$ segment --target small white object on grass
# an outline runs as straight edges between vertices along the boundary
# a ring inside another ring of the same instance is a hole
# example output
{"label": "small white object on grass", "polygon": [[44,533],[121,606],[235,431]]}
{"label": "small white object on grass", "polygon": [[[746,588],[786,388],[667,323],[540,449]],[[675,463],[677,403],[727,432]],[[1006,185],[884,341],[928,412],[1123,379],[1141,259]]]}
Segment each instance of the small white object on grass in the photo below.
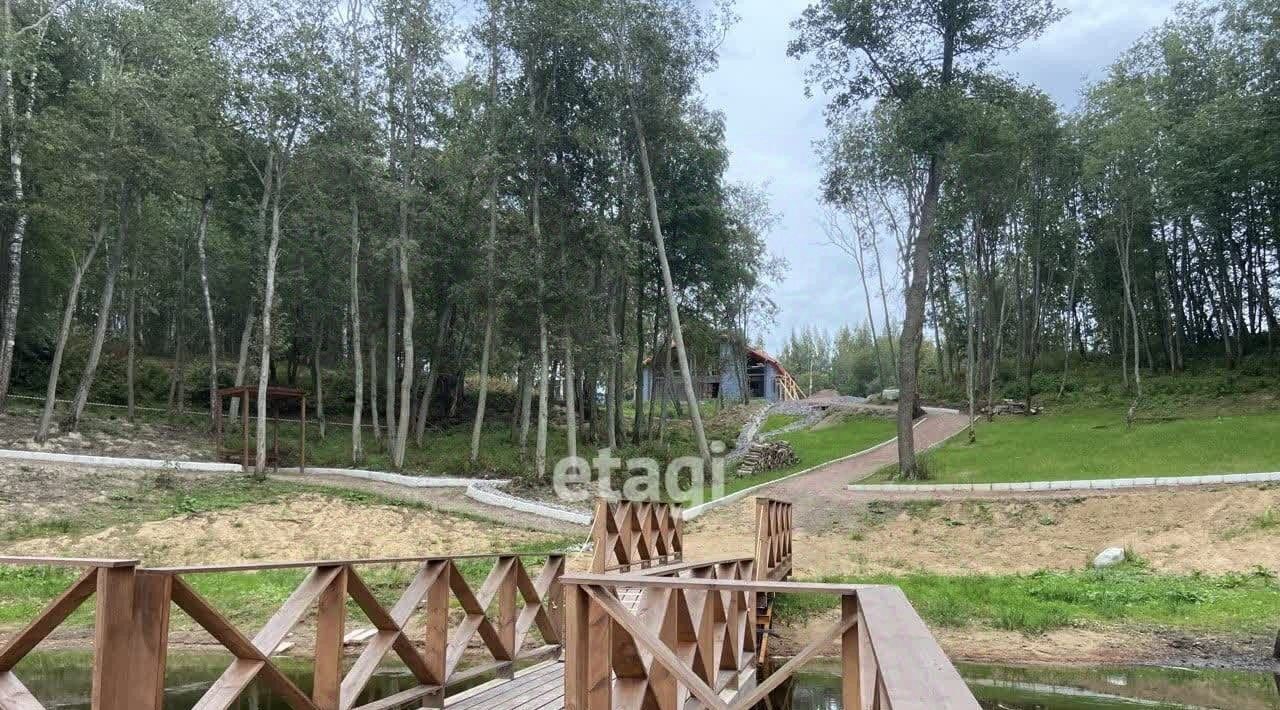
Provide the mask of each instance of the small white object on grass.
{"label": "small white object on grass", "polygon": [[1112,547],[1104,550],[1094,558],[1092,565],[1095,569],[1102,569],[1114,566],[1124,561],[1126,556],[1124,548]]}

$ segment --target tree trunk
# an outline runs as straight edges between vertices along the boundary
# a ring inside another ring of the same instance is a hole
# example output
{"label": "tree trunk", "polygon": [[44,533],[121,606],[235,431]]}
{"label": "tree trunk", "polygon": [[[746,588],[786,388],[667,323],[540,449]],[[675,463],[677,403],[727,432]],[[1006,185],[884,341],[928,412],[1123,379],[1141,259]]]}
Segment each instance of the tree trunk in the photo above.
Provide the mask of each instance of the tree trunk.
{"label": "tree trunk", "polygon": [[521,364],[521,385],[519,417],[519,434],[518,441],[521,459],[523,460],[527,453],[527,447],[528,437],[531,426],[532,394],[532,376],[530,372],[530,366],[526,358],[522,357]]}
{"label": "tree trunk", "polygon": [[[386,350],[384,378],[385,387],[384,398],[384,420],[387,436],[391,446],[389,452],[394,453],[397,428],[396,423],[396,389],[398,380],[397,375],[396,349],[397,345],[396,327],[399,314],[399,280],[397,260],[398,251],[393,251],[387,281],[388,294],[385,325],[386,329]],[[405,362],[405,369],[413,368],[413,363]]]}
{"label": "tree trunk", "polygon": [[[11,181],[11,193],[9,199],[14,211],[13,224],[8,244],[8,282],[0,331],[0,414],[6,410],[15,348],[17,319],[20,306],[23,248],[29,216],[25,199],[23,168],[23,139],[18,128],[16,90],[13,74],[15,61],[13,46],[13,25],[12,0],[4,0],[3,15],[4,22],[3,33],[7,43],[2,91],[6,104],[6,114],[10,126],[9,145],[9,157]],[[40,62],[33,62],[27,84],[34,93],[37,84]],[[27,126],[31,125],[34,108],[34,94],[28,97],[24,112]],[[47,20],[40,23],[37,45],[42,44],[49,25]]]}
{"label": "tree trunk", "polygon": [[[872,239],[873,254],[876,260],[876,268],[882,307],[884,316],[884,322],[886,337],[889,353],[889,372],[893,371],[897,364],[897,354],[894,349],[893,342],[893,330],[888,303],[888,292],[885,286],[882,263],[877,239]],[[884,386],[892,383],[882,382]],[[868,311],[870,315],[870,306]]]}
{"label": "tree trunk", "polygon": [[92,262],[101,243],[105,237],[107,226],[104,214],[95,232],[90,248],[82,261],[76,263],[66,299],[63,316],[51,363],[44,405],[34,438],[37,443],[42,443],[47,440],[56,403],[57,388],[61,365],[70,333],[83,277]]}
{"label": "tree trunk", "polygon": [[218,391],[218,358],[216,326],[211,299],[209,284],[207,259],[205,245],[208,221],[213,198],[211,191],[206,187],[202,200],[196,240],[203,300],[208,333],[210,362],[209,383],[211,426],[215,425],[221,413],[221,400]]}
{"label": "tree trunk", "polygon": [[490,58],[489,89],[489,137],[490,143],[489,228],[486,249],[487,282],[485,331],[482,346],[476,411],[473,422],[469,460],[473,463],[478,462],[487,399],[490,355],[493,344],[496,315],[496,296],[494,292],[498,206],[497,195],[499,186],[497,118],[498,104],[498,31],[497,25],[498,9],[496,0],[489,1]]}
{"label": "tree trunk", "polygon": [[[254,299],[250,300],[249,308],[246,312],[239,345],[237,364],[235,372],[234,385],[239,387],[244,386],[252,337],[256,321],[256,311],[257,305]],[[228,412],[235,413],[240,411],[238,397],[231,397],[229,404]]]}
{"label": "tree trunk", "polygon": [[644,378],[645,340],[644,317],[644,283],[642,279],[637,278],[636,283],[637,294],[635,315],[636,335],[636,353],[634,387],[635,393],[633,398],[634,408],[631,440],[634,447],[640,444],[642,427],[641,426],[645,403]]}
{"label": "tree trunk", "polygon": [[988,374],[987,391],[987,418],[988,422],[994,421],[994,385],[1000,362],[1002,358],[1003,340],[1004,331],[1007,323],[1008,284],[1002,289],[997,328],[994,338]]}
{"label": "tree trunk", "polygon": [[315,417],[319,430],[320,437],[322,441],[326,438],[327,426],[324,403],[323,372],[320,360],[321,347],[319,338],[316,338],[312,358],[312,369],[315,405]]}
{"label": "tree trunk", "polygon": [[[962,253],[961,267],[964,280],[964,293],[967,328],[966,359],[966,385],[968,404],[968,441],[973,444],[976,440],[975,418],[976,400],[976,385],[975,381],[976,371],[975,363],[976,355],[974,310],[972,304],[972,282],[969,276],[968,255],[967,250]],[[962,250],[965,246],[963,234],[961,238]]]}
{"label": "tree trunk", "polygon": [[618,361],[620,357],[619,348],[617,314],[615,310],[617,303],[616,294],[610,292],[608,313],[606,314],[609,340],[608,364],[606,377],[607,383],[605,407],[606,441],[609,449],[614,451],[617,447],[617,432],[615,426],[619,379],[617,375],[619,366]]}
{"label": "tree trunk", "polygon": [[131,189],[126,181],[121,190],[119,213],[119,228],[118,237],[111,250],[108,265],[108,269],[100,298],[98,317],[86,362],[68,417],[63,426],[64,431],[73,431],[77,428],[86,407],[99,362],[113,303],[115,284],[123,259],[123,254],[129,233],[129,201]]}
{"label": "tree trunk", "polygon": [[270,241],[267,249],[261,322],[261,354],[259,363],[257,403],[256,444],[255,471],[258,475],[265,475],[267,459],[267,391],[271,366],[272,324],[272,310],[275,293],[275,283],[280,237],[281,204],[279,195],[282,177],[280,168],[276,167],[275,188],[273,192]]}
{"label": "tree trunk", "polygon": [[1067,341],[1064,348],[1064,360],[1063,371],[1057,396],[1058,400],[1062,399],[1066,388],[1070,369],[1069,367],[1075,330],[1076,308],[1075,301],[1080,269],[1079,237],[1077,236],[1073,244],[1073,262],[1071,283],[1068,290],[1067,301],[1069,312],[1067,328]]}
{"label": "tree trunk", "polygon": [[649,209],[649,216],[666,295],[670,322],[679,365],[684,384],[684,394],[689,406],[692,426],[696,444],[707,471],[711,470],[712,460],[702,420],[698,397],[693,384],[678,311],[678,304],[666,252],[659,215],[655,188],[652,177],[643,126],[632,97],[630,110],[637,137],[640,160]]}
{"label": "tree trunk", "polygon": [[401,236],[398,247],[398,259],[403,297],[403,329],[402,334],[404,367],[399,393],[399,409],[396,421],[397,425],[392,465],[394,469],[399,470],[403,468],[409,432],[412,384],[415,373],[414,362],[414,343],[413,332],[415,312],[413,288],[409,270],[407,243],[408,243],[408,210],[407,197],[401,201]]}
{"label": "tree trunk", "polygon": [[[863,288],[865,301],[872,338],[877,367],[877,371],[882,389],[890,384],[886,374],[875,323],[874,312],[872,306],[871,293],[868,286],[866,275],[865,261],[863,257],[862,242],[860,236],[855,236],[856,246],[856,255],[855,262]],[[883,287],[883,280],[880,285]]]}
{"label": "tree trunk", "polygon": [[575,377],[573,354],[573,341],[571,336],[567,334],[564,338],[564,392],[567,433],[567,454],[569,458],[577,457],[578,422],[576,397],[577,381]]}
{"label": "tree trunk", "polygon": [[539,365],[539,400],[535,452],[535,471],[539,480],[545,480],[547,476],[546,465],[546,457],[549,417],[550,395],[549,381],[550,371],[547,317],[540,299],[538,309],[539,347],[540,356]]}
{"label": "tree trunk", "polygon": [[928,279],[930,245],[934,232],[942,178],[942,158],[937,156],[931,159],[927,184],[921,209],[920,226],[913,245],[911,258],[912,276],[906,296],[906,311],[900,335],[899,352],[899,396],[897,420],[897,444],[900,474],[904,479],[919,479],[920,475],[916,460],[913,428],[918,401],[918,379],[919,349],[923,334],[926,283]]}
{"label": "tree trunk", "polygon": [[370,342],[369,369],[370,381],[369,385],[370,399],[371,422],[376,442],[383,439],[383,431],[380,425],[379,416],[378,387],[378,375],[377,344],[376,337],[371,333]]}
{"label": "tree trunk", "polygon": [[431,403],[434,398],[442,365],[446,358],[445,353],[445,342],[453,312],[453,306],[450,301],[440,314],[426,378],[424,384],[423,392],[419,401],[416,423],[416,441],[419,448],[423,445],[426,424],[428,417]]}
{"label": "tree trunk", "polygon": [[136,328],[137,295],[138,281],[136,270],[136,256],[131,249],[129,276],[129,298],[126,327],[128,342],[126,365],[127,418],[131,423],[135,421],[136,413],[136,345],[137,341]]}
{"label": "tree trunk", "polygon": [[351,325],[351,337],[353,361],[353,377],[354,401],[352,415],[351,444],[353,464],[362,464],[365,458],[362,425],[364,398],[364,387],[363,342],[361,332],[359,279],[360,235],[359,218],[359,207],[354,189],[349,198],[351,213],[350,242],[350,298],[349,305]]}

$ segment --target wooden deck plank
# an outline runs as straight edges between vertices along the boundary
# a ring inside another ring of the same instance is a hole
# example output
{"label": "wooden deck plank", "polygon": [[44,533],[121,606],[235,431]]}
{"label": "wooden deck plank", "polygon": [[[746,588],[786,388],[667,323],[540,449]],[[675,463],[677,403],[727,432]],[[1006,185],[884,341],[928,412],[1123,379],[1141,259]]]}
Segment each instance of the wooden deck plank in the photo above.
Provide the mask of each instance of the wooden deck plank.
{"label": "wooden deck plank", "polygon": [[563,686],[564,664],[558,660],[552,660],[518,671],[513,679],[494,679],[451,697],[446,698],[445,707],[451,710],[461,710],[464,706],[469,707],[477,700],[475,707],[482,708],[502,708],[487,701],[502,695],[511,684],[542,677],[553,678]]}
{"label": "wooden deck plank", "polygon": [[464,700],[455,704],[446,704],[446,707],[456,710],[487,710],[491,708],[522,708],[534,700],[546,697],[549,693],[563,693],[564,664],[557,662],[537,672],[526,674],[495,686],[484,693]]}

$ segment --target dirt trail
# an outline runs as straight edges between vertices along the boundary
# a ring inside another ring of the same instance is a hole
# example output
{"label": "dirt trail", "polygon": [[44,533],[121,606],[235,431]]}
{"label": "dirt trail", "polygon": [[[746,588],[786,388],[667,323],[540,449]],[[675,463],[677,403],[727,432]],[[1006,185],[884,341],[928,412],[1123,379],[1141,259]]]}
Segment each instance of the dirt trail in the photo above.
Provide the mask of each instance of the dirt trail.
{"label": "dirt trail", "polygon": [[[796,532],[828,528],[831,523],[848,518],[854,497],[846,487],[849,483],[868,477],[897,459],[896,438],[858,456],[826,465],[810,473],[781,481],[760,490],[757,495],[775,497],[793,502]],[[754,520],[752,496],[744,500],[712,510],[688,526],[687,555],[697,555],[714,550],[716,555],[735,554],[733,550],[754,550],[754,530],[742,522]],[[947,413],[932,413],[917,424],[915,431],[916,447],[920,450],[939,444],[962,429],[968,423],[964,416]]]}

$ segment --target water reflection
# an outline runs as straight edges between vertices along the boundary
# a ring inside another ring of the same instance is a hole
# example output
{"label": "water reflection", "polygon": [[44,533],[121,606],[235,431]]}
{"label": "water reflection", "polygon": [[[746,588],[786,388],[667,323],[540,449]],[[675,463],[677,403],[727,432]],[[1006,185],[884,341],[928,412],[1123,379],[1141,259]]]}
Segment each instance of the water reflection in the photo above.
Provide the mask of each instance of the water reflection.
{"label": "water reflection", "polygon": [[[1280,707],[1280,676],[1262,673],[1146,668],[1023,668],[961,664],[959,668],[985,710],[1105,710],[1218,708],[1225,710],[1275,710]],[[60,651],[31,653],[16,669],[26,686],[51,709],[88,710],[90,653]],[[812,664],[774,692],[761,710],[836,710],[841,707],[839,665]],[[189,710],[232,659],[226,653],[172,653],[169,658],[165,710]],[[360,701],[367,702],[413,686],[415,682],[403,667],[390,660],[376,675]],[[255,684],[234,707],[238,710],[282,710],[288,706]],[[310,664],[303,659],[278,659],[280,668],[305,691],[310,691]]]}
{"label": "water reflection", "polygon": [[[960,669],[983,708],[990,710],[1132,710],[1136,708],[1180,709],[1273,710],[1280,707],[1280,676],[1258,673],[1151,668],[1024,668],[960,664]],[[780,693],[771,698],[771,710],[834,710],[840,707],[839,666],[811,666],[809,672],[797,676],[785,694]]]}

